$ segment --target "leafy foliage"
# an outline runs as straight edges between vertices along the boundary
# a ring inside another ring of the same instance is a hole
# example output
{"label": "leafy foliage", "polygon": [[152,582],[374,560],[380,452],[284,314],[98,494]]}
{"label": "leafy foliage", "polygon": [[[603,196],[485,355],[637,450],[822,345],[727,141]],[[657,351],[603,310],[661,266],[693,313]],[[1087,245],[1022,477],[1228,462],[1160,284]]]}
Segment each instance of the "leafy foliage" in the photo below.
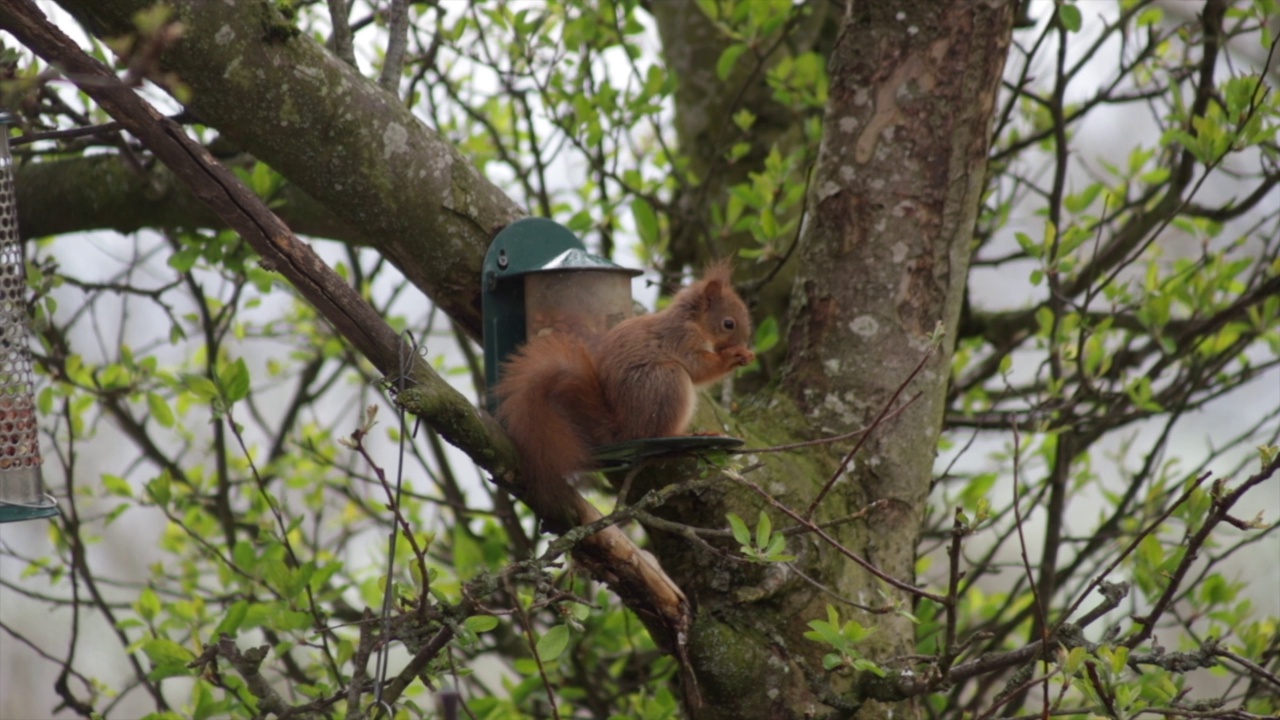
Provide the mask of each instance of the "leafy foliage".
{"label": "leafy foliage", "polygon": [[[1251,551],[1273,552],[1280,534],[1265,492],[1274,489],[1280,431],[1280,220],[1275,189],[1280,180],[1280,96],[1274,90],[1276,2],[1208,2],[1200,15],[1145,0],[1126,0],[1104,10],[1087,3],[1032,4],[1009,53],[952,371],[939,463],[908,601],[837,597],[826,578],[792,574],[837,550],[797,517],[765,508],[704,529],[635,515],[724,559],[769,603],[789,592],[835,595],[823,617],[799,618],[814,683],[857,703],[877,681],[894,682],[931,717],[1047,715],[1066,717],[1257,717],[1279,712],[1280,643],[1274,601],[1275,564],[1235,565]],[[5,604],[29,613],[55,607],[68,636],[28,627],[7,610],[0,631],[61,674],[40,711],[207,718],[306,712],[358,715],[368,711],[379,645],[393,643],[425,661],[397,688],[397,717],[428,717],[447,687],[461,694],[472,717],[677,717],[676,666],[618,599],[569,571],[501,488],[478,480],[432,428],[389,419],[380,379],[313,310],[266,271],[236,234],[191,223],[127,234],[41,238],[28,257],[48,482],[64,510],[44,539],[6,540]],[[821,192],[807,183],[823,137],[822,111],[834,91],[826,63],[838,22],[817,3],[700,0],[707,65],[721,91],[710,98],[681,97],[671,44],[699,40],[660,32],[643,3],[621,1],[402,5],[413,21],[397,31],[378,7],[355,2],[351,21],[318,4],[289,4],[283,28],[324,40],[359,31],[350,61],[385,75],[408,105],[525,208],[562,221],[607,256],[633,250],[669,284],[709,246],[732,252],[761,289],[794,271],[794,250]],[[64,136],[109,118],[20,48],[4,50],[5,95],[24,98],[19,164],[144,151],[113,127]],[[323,243],[325,258],[395,326],[420,336],[434,366],[467,392],[483,385],[474,349],[448,319],[413,295],[395,267],[353,242]],[[787,351],[787,292],[761,293],[756,342],[763,359],[740,384],[766,388],[784,373],[765,351]],[[874,657],[878,616],[892,612],[914,620],[916,656]],[[263,163],[241,157],[240,179],[278,207],[289,180]],[[139,46],[169,42],[174,19],[162,12],[139,19]],[[1151,126],[1091,147],[1099,123],[1124,124],[1141,115]],[[87,658],[87,623],[116,641]],[[130,50],[117,66],[126,77],[149,71]],[[399,31],[409,48],[400,65],[384,49]],[[874,508],[851,508],[843,522],[862,522]],[[213,130],[193,124],[190,131],[213,145]],[[864,572],[842,557],[841,572]]]}

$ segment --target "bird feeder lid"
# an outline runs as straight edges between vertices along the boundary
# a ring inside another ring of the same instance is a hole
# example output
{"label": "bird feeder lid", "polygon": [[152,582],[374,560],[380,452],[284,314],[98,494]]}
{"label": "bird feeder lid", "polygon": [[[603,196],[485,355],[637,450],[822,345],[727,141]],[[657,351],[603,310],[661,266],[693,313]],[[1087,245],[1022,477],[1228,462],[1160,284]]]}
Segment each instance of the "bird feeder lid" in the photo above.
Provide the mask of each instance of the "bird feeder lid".
{"label": "bird feeder lid", "polygon": [[573,248],[565,251],[545,262],[542,266],[523,271],[527,273],[557,272],[568,271],[593,270],[622,273],[631,276],[637,276],[642,274],[642,270],[628,268],[619,265],[605,258],[590,253],[582,249]]}
{"label": "bird feeder lid", "polygon": [[[576,274],[578,282],[585,290],[586,299],[579,303],[581,307],[595,309],[611,315],[615,313],[612,304],[605,308],[591,299],[591,288],[609,287],[618,276],[638,276],[642,271],[623,267],[587,252],[581,240],[566,227],[546,218],[527,217],[516,221],[503,228],[494,238],[485,257],[481,280],[482,307],[486,381],[490,388],[497,384],[500,364],[526,340],[526,282],[533,282],[543,290],[555,288],[558,281],[568,285]],[[629,306],[629,279],[623,284]],[[489,396],[490,409],[495,408],[495,400]]]}

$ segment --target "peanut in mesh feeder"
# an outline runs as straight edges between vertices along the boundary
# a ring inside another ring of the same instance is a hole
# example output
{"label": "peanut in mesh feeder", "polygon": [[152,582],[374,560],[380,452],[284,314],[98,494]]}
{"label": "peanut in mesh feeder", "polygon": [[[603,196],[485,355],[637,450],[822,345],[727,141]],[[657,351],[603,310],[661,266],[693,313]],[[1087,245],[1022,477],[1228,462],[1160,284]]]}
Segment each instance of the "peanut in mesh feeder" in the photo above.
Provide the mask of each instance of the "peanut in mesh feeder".
{"label": "peanut in mesh feeder", "polygon": [[29,318],[26,308],[27,290],[22,248],[19,236],[12,158],[8,145],[8,127],[12,121],[11,114],[0,112],[0,523],[51,517],[58,513],[57,505],[43,487],[31,357],[28,344]]}

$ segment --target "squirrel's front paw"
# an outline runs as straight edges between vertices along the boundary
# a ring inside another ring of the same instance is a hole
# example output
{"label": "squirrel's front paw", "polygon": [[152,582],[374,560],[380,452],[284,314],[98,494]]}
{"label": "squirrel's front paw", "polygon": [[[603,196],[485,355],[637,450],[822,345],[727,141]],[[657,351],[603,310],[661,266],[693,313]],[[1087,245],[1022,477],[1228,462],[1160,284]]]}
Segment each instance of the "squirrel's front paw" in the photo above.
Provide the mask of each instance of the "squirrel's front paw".
{"label": "squirrel's front paw", "polygon": [[748,365],[755,360],[755,353],[746,347],[738,346],[729,348],[724,351],[727,358],[733,365],[744,366]]}

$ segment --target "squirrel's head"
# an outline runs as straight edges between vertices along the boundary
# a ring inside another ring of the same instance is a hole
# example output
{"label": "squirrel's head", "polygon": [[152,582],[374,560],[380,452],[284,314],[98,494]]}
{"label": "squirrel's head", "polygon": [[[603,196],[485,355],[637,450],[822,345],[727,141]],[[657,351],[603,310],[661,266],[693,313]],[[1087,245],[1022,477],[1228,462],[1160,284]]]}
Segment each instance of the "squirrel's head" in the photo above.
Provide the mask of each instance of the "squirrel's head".
{"label": "squirrel's head", "polygon": [[687,290],[696,293],[698,320],[702,325],[703,334],[711,342],[713,350],[718,351],[734,346],[749,347],[752,331],[750,318],[746,305],[733,289],[731,284],[732,266],[727,260],[721,260],[707,267],[700,280]]}

